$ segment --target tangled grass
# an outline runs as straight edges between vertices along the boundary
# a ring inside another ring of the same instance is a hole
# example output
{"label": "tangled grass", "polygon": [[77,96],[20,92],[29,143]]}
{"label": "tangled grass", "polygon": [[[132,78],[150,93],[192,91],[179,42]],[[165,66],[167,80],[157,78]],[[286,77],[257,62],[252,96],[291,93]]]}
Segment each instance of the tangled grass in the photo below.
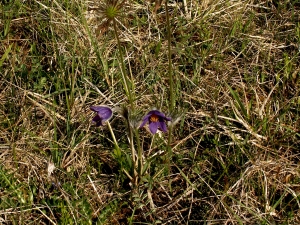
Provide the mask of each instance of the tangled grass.
{"label": "tangled grass", "polygon": [[[0,38],[0,223],[5,224],[259,224],[300,224],[299,198],[300,190],[300,166],[299,162],[300,136],[299,58],[300,50],[300,6],[298,1],[212,0],[168,1],[169,27],[167,21],[166,4],[160,1],[112,1],[52,0],[38,1],[4,0],[1,5]],[[173,117],[170,144],[166,133],[153,135],[143,129],[138,130],[140,144],[132,146],[126,122],[134,126],[154,106]],[[91,122],[93,114],[88,107],[102,104],[114,108],[115,115],[110,122],[116,141],[107,126],[96,128]],[[134,183],[130,178],[134,172],[130,149],[139,146],[143,149],[142,158],[147,166],[141,177]],[[117,2],[116,12],[108,15],[113,15],[115,26],[102,10]],[[175,101],[175,109],[170,111],[170,70],[173,80],[173,90]],[[127,119],[128,109],[135,110]],[[121,150],[116,150],[116,142]]]}

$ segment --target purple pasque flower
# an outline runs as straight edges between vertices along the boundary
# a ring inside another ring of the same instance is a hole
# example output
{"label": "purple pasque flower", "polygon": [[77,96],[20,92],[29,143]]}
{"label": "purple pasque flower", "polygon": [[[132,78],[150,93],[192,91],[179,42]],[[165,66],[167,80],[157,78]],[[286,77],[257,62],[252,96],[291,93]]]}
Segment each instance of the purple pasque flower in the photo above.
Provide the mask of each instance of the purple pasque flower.
{"label": "purple pasque flower", "polygon": [[96,126],[103,126],[105,121],[109,120],[112,116],[113,113],[111,108],[110,107],[101,105],[102,106],[91,106],[90,109],[98,114],[91,120],[96,123]]}
{"label": "purple pasque flower", "polygon": [[156,133],[158,129],[159,129],[164,132],[167,132],[167,128],[165,120],[166,121],[171,121],[171,119],[170,117],[166,117],[164,113],[163,113],[158,110],[151,110],[143,119],[142,123],[140,126],[140,128],[144,126],[148,121],[149,125],[149,128],[151,133],[154,134]]}

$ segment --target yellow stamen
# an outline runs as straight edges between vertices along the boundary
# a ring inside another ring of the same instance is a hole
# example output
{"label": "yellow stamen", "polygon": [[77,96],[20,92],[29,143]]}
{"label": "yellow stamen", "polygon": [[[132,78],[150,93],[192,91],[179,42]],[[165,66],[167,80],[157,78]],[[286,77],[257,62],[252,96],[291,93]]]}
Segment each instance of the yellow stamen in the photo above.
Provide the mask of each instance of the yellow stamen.
{"label": "yellow stamen", "polygon": [[157,115],[151,115],[150,117],[150,121],[153,122],[158,122],[159,118]]}

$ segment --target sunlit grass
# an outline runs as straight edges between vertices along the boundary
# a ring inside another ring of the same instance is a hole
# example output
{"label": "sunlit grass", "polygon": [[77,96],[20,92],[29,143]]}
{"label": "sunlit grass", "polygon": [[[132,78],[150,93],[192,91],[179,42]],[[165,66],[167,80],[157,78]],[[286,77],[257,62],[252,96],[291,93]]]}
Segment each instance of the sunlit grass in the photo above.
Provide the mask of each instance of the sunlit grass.
{"label": "sunlit grass", "polygon": [[[168,1],[168,17],[165,5],[158,1],[105,1],[105,5],[97,2],[72,0],[66,1],[31,1],[7,0],[1,5],[0,42],[0,223],[11,224],[140,224],[299,224],[299,159],[300,139],[299,56],[300,26],[299,22],[300,6],[295,0],[278,3],[267,1]],[[151,134],[146,128],[139,128],[142,117],[155,107],[174,119],[168,126],[168,133]],[[113,109],[114,115],[106,126],[96,127],[92,124],[93,112],[88,108],[93,105],[107,105]],[[109,18],[103,19],[105,6],[118,5],[116,14],[110,11]]]}

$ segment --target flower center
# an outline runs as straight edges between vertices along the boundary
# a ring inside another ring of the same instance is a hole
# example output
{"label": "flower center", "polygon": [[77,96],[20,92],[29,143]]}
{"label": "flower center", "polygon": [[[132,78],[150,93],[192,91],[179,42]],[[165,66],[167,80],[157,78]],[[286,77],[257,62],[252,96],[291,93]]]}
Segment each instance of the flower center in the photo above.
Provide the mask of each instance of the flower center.
{"label": "flower center", "polygon": [[159,118],[157,115],[151,115],[150,117],[150,121],[153,122],[158,122]]}

